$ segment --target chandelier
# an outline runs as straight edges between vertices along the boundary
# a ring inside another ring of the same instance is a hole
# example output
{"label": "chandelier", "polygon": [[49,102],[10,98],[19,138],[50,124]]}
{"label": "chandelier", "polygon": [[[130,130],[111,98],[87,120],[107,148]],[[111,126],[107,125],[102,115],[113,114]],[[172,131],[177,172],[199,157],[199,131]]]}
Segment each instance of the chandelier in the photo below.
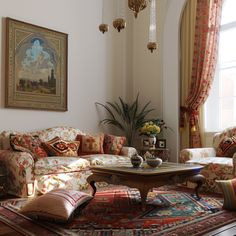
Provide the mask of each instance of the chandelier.
{"label": "chandelier", "polygon": [[[152,53],[156,48],[157,50],[156,35],[156,0],[128,0],[128,8],[134,12],[135,19],[136,18],[138,17],[138,13],[147,7],[148,3],[149,1],[150,3],[150,14],[149,35],[149,41],[147,45],[147,47]],[[116,0],[117,2],[117,15],[116,19],[113,20],[113,27],[119,32],[122,30],[126,27],[126,22],[124,18],[124,11],[123,13],[124,7],[124,1],[127,1],[125,0]],[[104,18],[104,10],[105,0],[103,0],[102,20],[102,24],[99,25],[99,29],[103,34],[109,30],[109,25],[105,23]]]}

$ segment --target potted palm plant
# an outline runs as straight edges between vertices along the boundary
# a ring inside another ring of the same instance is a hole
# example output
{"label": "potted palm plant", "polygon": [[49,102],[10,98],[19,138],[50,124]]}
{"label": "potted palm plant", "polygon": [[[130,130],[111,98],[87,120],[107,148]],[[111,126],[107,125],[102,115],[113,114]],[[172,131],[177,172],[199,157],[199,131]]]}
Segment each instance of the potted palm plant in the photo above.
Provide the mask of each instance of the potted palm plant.
{"label": "potted palm plant", "polygon": [[148,121],[146,118],[149,113],[155,109],[150,108],[149,109],[150,101],[146,103],[143,107],[140,108],[139,99],[139,94],[137,94],[135,101],[131,103],[127,103],[123,101],[123,99],[119,97],[119,102],[107,102],[104,104],[97,102],[96,101],[96,105],[98,105],[102,107],[107,111],[108,117],[100,121],[101,124],[110,125],[112,125],[118,128],[126,137],[127,141],[127,145],[132,146],[134,136],[138,130],[142,127],[144,123]]}

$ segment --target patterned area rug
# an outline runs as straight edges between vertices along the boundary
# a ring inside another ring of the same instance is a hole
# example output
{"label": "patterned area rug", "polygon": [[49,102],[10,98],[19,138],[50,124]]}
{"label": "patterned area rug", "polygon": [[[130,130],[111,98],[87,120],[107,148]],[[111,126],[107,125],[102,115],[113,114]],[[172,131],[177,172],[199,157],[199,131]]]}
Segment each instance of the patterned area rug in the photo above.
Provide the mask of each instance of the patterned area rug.
{"label": "patterned area rug", "polygon": [[26,201],[23,199],[5,201],[1,203],[0,212],[0,231],[4,224],[15,230],[15,235],[45,235],[43,236],[56,235],[106,236],[141,235],[163,235],[168,236],[172,235],[179,236],[201,235],[222,226],[236,221],[236,212],[231,212],[222,210],[222,198],[205,195],[198,201],[191,192],[169,186],[156,189],[149,193],[147,207],[145,211],[141,211],[140,196],[138,190],[121,187],[113,188],[97,192],[95,197],[70,223],[64,224],[59,224],[32,220],[16,212]]}

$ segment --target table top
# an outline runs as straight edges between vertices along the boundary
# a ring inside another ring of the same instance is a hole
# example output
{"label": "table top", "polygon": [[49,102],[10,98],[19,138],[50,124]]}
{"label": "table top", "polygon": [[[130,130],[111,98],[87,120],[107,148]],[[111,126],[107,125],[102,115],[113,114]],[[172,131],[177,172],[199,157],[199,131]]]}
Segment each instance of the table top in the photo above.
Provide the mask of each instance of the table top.
{"label": "table top", "polygon": [[167,148],[160,148],[154,147],[156,148],[152,147],[140,147],[136,149],[139,149],[137,150],[146,151],[169,151],[169,149]]}
{"label": "table top", "polygon": [[134,168],[130,163],[125,165],[126,164],[122,164],[122,166],[101,166],[91,167],[92,172],[108,173],[125,174],[140,175],[150,176],[167,174],[175,173],[173,174],[179,173],[198,172],[204,167],[200,165],[190,164],[181,164],[168,162],[166,163],[161,163],[163,164],[158,167],[154,168],[151,168],[146,165],[145,164],[138,168]]}

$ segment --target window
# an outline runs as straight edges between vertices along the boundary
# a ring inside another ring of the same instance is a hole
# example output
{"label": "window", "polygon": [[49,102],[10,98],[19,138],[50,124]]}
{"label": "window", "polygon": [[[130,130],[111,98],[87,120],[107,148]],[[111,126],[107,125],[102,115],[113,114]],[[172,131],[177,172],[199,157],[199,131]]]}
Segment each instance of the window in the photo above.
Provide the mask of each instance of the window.
{"label": "window", "polygon": [[220,37],[219,41],[218,62],[216,68],[215,76],[212,89],[204,107],[205,121],[205,128],[206,132],[215,132],[221,130],[230,126],[236,125],[236,16],[235,12],[236,6],[236,0],[225,0],[223,4],[222,12],[221,25]]}

